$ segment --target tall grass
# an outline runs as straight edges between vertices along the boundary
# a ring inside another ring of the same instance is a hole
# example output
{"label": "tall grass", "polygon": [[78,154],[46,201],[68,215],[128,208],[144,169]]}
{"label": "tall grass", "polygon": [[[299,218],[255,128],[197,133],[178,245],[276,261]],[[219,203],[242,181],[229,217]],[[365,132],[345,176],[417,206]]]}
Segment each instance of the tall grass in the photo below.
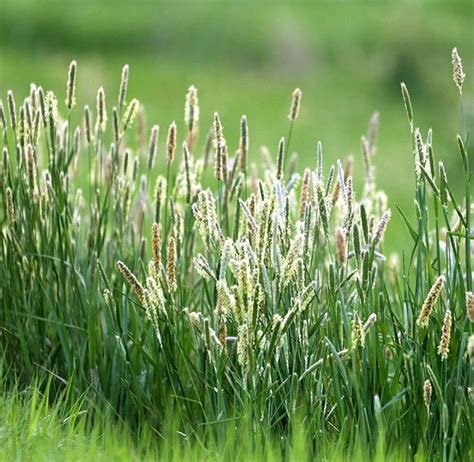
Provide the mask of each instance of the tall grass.
{"label": "tall grass", "polygon": [[[3,130],[2,195],[0,344],[6,383],[21,389],[39,378],[49,378],[48,396],[67,408],[82,397],[91,423],[104,414],[137,434],[146,427],[159,442],[173,441],[173,452],[190,444],[224,454],[226,445],[242,438],[258,454],[303,452],[309,457],[329,457],[325,449],[334,444],[337,455],[461,460],[472,456],[473,356],[472,316],[467,316],[472,288],[471,176],[466,136],[453,137],[453,149],[458,149],[464,173],[465,197],[454,197],[442,163],[435,160],[432,131],[418,130],[407,87],[401,86],[413,144],[415,206],[416,220],[412,222],[398,209],[414,242],[411,254],[385,256],[382,241],[392,213],[386,195],[377,187],[374,163],[379,116],[374,114],[362,142],[365,184],[362,191],[353,190],[351,158],[326,166],[321,142],[316,143],[315,160],[300,177],[290,139],[298,134],[299,105],[305,100],[296,89],[290,107],[288,139],[281,139],[274,153],[251,145],[252,124],[242,117],[240,146],[227,146],[223,123],[216,112],[209,128],[200,118],[197,88],[189,87],[185,102],[185,124],[152,126],[148,145],[143,105],[127,96],[128,67],[124,68],[116,99],[99,88],[96,112],[85,106],[80,126],[71,123],[80,114],[75,101],[75,84],[81,68],[71,63],[63,105],[54,94],[32,84],[29,95],[18,107],[12,92],[0,109]],[[169,126],[165,144],[158,140]],[[199,136],[203,124],[208,136]],[[262,444],[266,437],[274,446]]]}

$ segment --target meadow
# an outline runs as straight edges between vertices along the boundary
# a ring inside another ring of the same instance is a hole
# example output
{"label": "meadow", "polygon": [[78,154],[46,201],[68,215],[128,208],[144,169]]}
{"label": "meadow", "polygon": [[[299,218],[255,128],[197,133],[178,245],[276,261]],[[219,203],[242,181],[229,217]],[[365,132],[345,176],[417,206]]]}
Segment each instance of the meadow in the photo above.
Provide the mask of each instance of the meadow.
{"label": "meadow", "polygon": [[[184,96],[184,122],[146,128],[143,105],[128,90],[134,71],[124,65],[117,90],[98,89],[95,107],[80,106],[75,93],[80,64],[72,61],[63,93],[53,93],[33,84],[26,100],[17,103],[11,90],[0,107],[0,121],[3,127],[1,269],[2,289],[1,342],[4,425],[0,434],[6,457],[74,458],[90,450],[91,458],[240,459],[297,460],[372,459],[465,460],[472,457],[472,399],[474,297],[472,293],[471,175],[467,133],[452,134],[462,173],[461,194],[454,193],[441,156],[436,156],[433,132],[421,133],[407,86],[401,83],[400,101],[406,112],[406,135],[412,144],[412,179],[416,219],[411,221],[401,208],[390,210],[386,194],[378,187],[375,165],[379,116],[373,114],[361,142],[364,170],[361,189],[354,186],[352,157],[331,164],[325,160],[323,143],[318,141],[313,161],[300,173],[291,146],[305,96],[299,88],[288,94],[287,136],[279,138],[277,150],[259,149],[264,163],[253,160],[252,126],[243,115],[237,128],[240,142],[232,147],[225,135],[233,129],[215,111],[209,131],[201,129],[200,94],[191,85]],[[384,250],[385,234],[394,213],[399,213],[412,244],[412,252],[387,255]],[[465,75],[457,49],[452,49],[452,84],[461,99]],[[73,114],[79,112],[80,125],[71,124]]]}
{"label": "meadow", "polygon": [[472,150],[474,57],[469,23],[474,14],[470,2],[427,2],[401,7],[389,2],[366,9],[359,4],[256,4],[221,2],[185,8],[183,3],[164,4],[90,1],[51,4],[49,9],[34,0],[3,1],[0,12],[0,460],[119,460],[452,461],[473,459],[474,343]]}

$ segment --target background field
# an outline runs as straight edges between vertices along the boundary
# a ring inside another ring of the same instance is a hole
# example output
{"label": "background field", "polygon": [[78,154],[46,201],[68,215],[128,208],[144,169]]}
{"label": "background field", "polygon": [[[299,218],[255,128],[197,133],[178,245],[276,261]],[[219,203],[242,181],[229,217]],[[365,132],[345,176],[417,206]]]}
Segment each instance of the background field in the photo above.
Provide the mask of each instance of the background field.
{"label": "background field", "polygon": [[[19,99],[27,95],[30,80],[59,92],[64,87],[67,67],[73,57],[79,62],[78,99],[93,105],[97,88],[102,85],[108,90],[110,106],[116,95],[110,90],[118,87],[121,67],[126,62],[132,67],[129,93],[145,103],[149,122],[167,126],[174,118],[181,123],[185,90],[193,82],[200,93],[202,138],[215,110],[221,114],[230,146],[237,146],[239,115],[247,114],[251,132],[251,159],[259,160],[259,146],[265,143],[274,153],[279,137],[288,135],[287,114],[291,92],[297,85],[304,91],[302,109],[292,140],[292,149],[299,152],[305,165],[314,165],[316,139],[323,140],[326,159],[333,161],[353,152],[357,170],[361,171],[360,136],[366,132],[368,119],[374,109],[381,112],[379,151],[376,160],[378,180],[388,194],[391,206],[398,204],[411,213],[413,183],[411,143],[399,89],[400,80],[406,81],[412,96],[417,124],[424,134],[430,126],[434,129],[435,153],[445,160],[449,177],[457,176],[461,170],[454,135],[462,129],[458,93],[451,80],[450,52],[453,46],[458,46],[468,77],[474,76],[474,38],[471,26],[474,20],[474,7],[471,1],[439,2],[357,2],[287,2],[271,1],[133,2],[96,0],[66,2],[60,1],[2,0],[0,7],[0,95],[5,100],[7,90],[12,88]],[[397,240],[387,239],[390,248],[408,248],[410,244],[406,233],[401,234],[401,219],[396,213],[389,229],[390,236],[401,235]],[[473,128],[473,77],[465,81],[465,124]]]}

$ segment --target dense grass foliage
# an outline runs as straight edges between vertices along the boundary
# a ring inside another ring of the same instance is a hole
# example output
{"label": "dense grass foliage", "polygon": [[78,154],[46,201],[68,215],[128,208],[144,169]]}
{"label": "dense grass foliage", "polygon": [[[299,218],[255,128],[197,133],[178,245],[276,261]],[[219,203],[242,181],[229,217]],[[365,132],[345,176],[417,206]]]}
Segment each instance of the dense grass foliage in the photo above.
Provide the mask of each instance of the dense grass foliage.
{"label": "dense grass foliage", "polygon": [[[181,120],[183,92],[191,83],[198,87],[203,104],[201,110],[202,121],[210,121],[217,110],[227,126],[237,126],[241,114],[245,113],[252,127],[252,146],[268,145],[273,149],[279,137],[286,134],[285,108],[288,90],[298,86],[305,90],[304,105],[290,150],[298,152],[301,171],[313,163],[315,139],[323,140],[325,160],[329,165],[350,153],[357,154],[368,116],[376,109],[381,115],[377,165],[378,182],[390,198],[392,207],[400,205],[412,221],[415,216],[412,206],[412,177],[405,173],[411,168],[410,147],[399,92],[399,82],[405,79],[417,111],[417,123],[425,133],[430,126],[434,129],[437,153],[442,153],[448,176],[461,175],[462,171],[451,135],[460,129],[460,114],[457,93],[449,80],[450,62],[446,57],[455,44],[468,64],[474,62],[474,45],[470,31],[474,18],[471,0],[401,2],[319,1],[293,1],[239,2],[227,0],[201,2],[151,1],[103,0],[88,0],[44,3],[33,0],[3,0],[0,5],[0,94],[12,88],[18,101],[27,96],[30,82],[41,84],[45,90],[63,88],[64,73],[73,55],[81,64],[76,96],[81,103],[93,106],[97,88],[116,89],[124,60],[134,69],[129,92],[146,104],[148,121],[164,126],[174,119]],[[410,251],[411,243],[400,216],[393,213],[385,244],[386,251]],[[467,79],[464,86],[467,128],[474,129],[474,80]],[[358,190],[362,187],[363,160],[355,155],[354,180]],[[227,130],[227,142],[234,146],[238,144],[238,130]],[[72,111],[72,123],[79,123],[81,111]],[[452,183],[454,193],[461,194],[457,183]]]}
{"label": "dense grass foliage", "polygon": [[[185,123],[147,129],[142,104],[127,94],[129,67],[124,67],[118,95],[98,90],[96,110],[77,108],[75,93],[76,62],[70,65],[66,93],[59,98],[32,84],[29,97],[19,104],[11,91],[0,109],[3,132],[2,170],[0,351],[4,359],[5,383],[22,389],[37,380],[48,378],[47,399],[58,402],[51,412],[88,414],[81,432],[91,431],[104,414],[134,434],[139,447],[142,432],[169,447],[234,454],[242,438],[242,450],[271,457],[303,453],[331,459],[330,446],[341,455],[460,460],[472,457],[471,441],[473,352],[472,320],[471,179],[466,132],[452,138],[462,170],[462,195],[454,194],[441,159],[435,158],[432,131],[425,135],[417,127],[407,87],[401,88],[408,119],[407,136],[412,141],[414,162],[412,173],[416,221],[397,209],[413,242],[413,252],[385,256],[383,238],[392,214],[385,194],[378,187],[373,163],[377,150],[378,114],[374,114],[362,142],[363,188],[354,188],[351,156],[330,166],[324,162],[323,144],[318,141],[313,163],[299,174],[295,157],[290,155],[303,94],[297,88],[292,95],[287,136],[281,139],[275,152],[253,146],[246,116],[241,117],[238,146],[227,144],[223,123],[216,112],[211,122],[200,120],[197,88],[190,87],[185,100]],[[458,55],[453,51],[454,77],[461,93],[464,76]],[[77,111],[82,115],[80,127],[70,123]],[[19,404],[36,409],[35,391],[31,403]]]}

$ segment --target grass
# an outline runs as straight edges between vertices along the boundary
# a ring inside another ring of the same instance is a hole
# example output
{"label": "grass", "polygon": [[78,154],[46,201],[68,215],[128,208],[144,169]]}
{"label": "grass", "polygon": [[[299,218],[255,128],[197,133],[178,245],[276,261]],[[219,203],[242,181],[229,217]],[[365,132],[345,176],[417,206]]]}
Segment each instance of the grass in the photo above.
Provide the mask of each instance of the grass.
{"label": "grass", "polygon": [[[415,219],[401,209],[389,211],[385,194],[376,187],[373,162],[377,144],[375,120],[366,135],[362,176],[353,187],[351,162],[328,163],[322,143],[304,173],[290,154],[305,114],[292,111],[280,144],[257,164],[258,149],[251,136],[259,127],[241,122],[239,143],[227,140],[227,134],[240,129],[219,116],[196,118],[198,101],[191,90],[186,96],[186,124],[178,123],[178,139],[167,136],[167,126],[161,126],[158,147],[149,142],[142,109],[135,114],[131,90],[124,105],[117,104],[117,92],[106,89],[104,105],[91,106],[89,130],[82,109],[72,97],[76,82],[68,81],[68,91],[57,97],[36,87],[31,99],[4,99],[2,180],[0,353],[4,359],[2,410],[19,430],[19,443],[3,429],[1,435],[13,457],[28,457],[45,445],[57,458],[87,450],[99,457],[113,457],[112,441],[123,441],[124,458],[163,455],[174,458],[237,457],[306,459],[325,458],[463,460],[472,457],[472,314],[467,311],[468,292],[472,290],[471,177],[467,135],[461,126],[455,147],[463,177],[455,191],[450,176],[445,177],[432,135],[417,134],[417,105],[406,124],[407,156],[416,161],[410,172],[415,200]],[[399,215],[413,247],[392,257],[384,252],[391,215]],[[40,437],[45,432],[66,443],[57,449]],[[444,320],[449,308],[453,327]],[[211,124],[210,142],[205,137]]]}
{"label": "grass", "polygon": [[[419,2],[415,5],[391,2],[378,5],[361,2],[280,2],[253,4],[251,16],[247,5],[228,1],[208,2],[183,8],[181,2],[134,2],[133,9],[124,1],[49,2],[46,6],[34,0],[4,1],[0,9],[0,93],[12,88],[19,99],[26,97],[30,80],[40,82],[46,90],[64,86],[64,72],[73,56],[81,62],[78,99],[93,106],[97,87],[116,88],[124,59],[134,69],[129,91],[146,104],[149,123],[159,122],[162,127],[182,118],[182,95],[191,83],[197,86],[203,99],[202,118],[209,122],[216,110],[228,124],[238,125],[240,115],[245,112],[254,128],[252,135],[254,146],[266,145],[274,152],[280,135],[286,134],[286,108],[288,104],[288,89],[298,86],[304,89],[302,115],[292,142],[293,150],[299,153],[300,168],[314,161],[316,139],[321,139],[325,147],[325,158],[331,163],[351,153],[355,156],[355,181],[362,180],[363,165],[360,155],[360,134],[366,132],[368,116],[376,109],[381,113],[380,137],[377,164],[377,179],[390,198],[414,220],[410,177],[404,173],[411,167],[409,156],[402,155],[411,148],[402,109],[399,103],[399,81],[406,80],[417,109],[417,120],[424,133],[431,127],[436,134],[436,144],[450,177],[462,174],[452,135],[461,126],[456,90],[450,83],[450,62],[444,58],[456,44],[467,62],[474,62],[474,52],[470,32],[474,11],[469,1],[454,1],[447,5],[437,2]],[[387,250],[410,251],[411,241],[403,232],[403,221],[395,213],[388,231]],[[473,129],[472,109],[473,81],[465,82],[466,125]],[[234,130],[227,134],[229,143],[238,144],[238,132]],[[453,184],[456,193],[462,192]]]}
{"label": "grass", "polygon": [[[308,457],[303,432],[295,431],[291,437],[291,449],[287,448],[282,449],[277,440],[268,438],[264,435],[259,435],[259,445],[255,446],[255,437],[245,425],[239,427],[237,432],[231,421],[228,426],[228,435],[225,445],[218,446],[212,443],[205,447],[184,442],[179,437],[177,432],[170,432],[166,438],[161,438],[152,431],[145,428],[141,429],[138,436],[133,436],[129,428],[103,416],[99,418],[96,413],[92,424],[89,410],[82,399],[72,403],[67,392],[56,398],[53,404],[50,400],[48,384],[41,386],[36,382],[25,390],[3,388],[0,397],[0,456],[3,460],[20,461],[101,461],[204,460],[215,461],[229,458],[238,461],[244,460],[269,462],[281,460],[298,461],[304,460]],[[319,460],[344,461],[344,451],[336,446],[329,445],[319,451]],[[375,460],[400,460],[401,452],[395,452],[388,458],[383,456],[380,445]],[[360,443],[355,451],[361,457],[365,456],[363,447]],[[298,422],[297,431],[302,427]]]}

